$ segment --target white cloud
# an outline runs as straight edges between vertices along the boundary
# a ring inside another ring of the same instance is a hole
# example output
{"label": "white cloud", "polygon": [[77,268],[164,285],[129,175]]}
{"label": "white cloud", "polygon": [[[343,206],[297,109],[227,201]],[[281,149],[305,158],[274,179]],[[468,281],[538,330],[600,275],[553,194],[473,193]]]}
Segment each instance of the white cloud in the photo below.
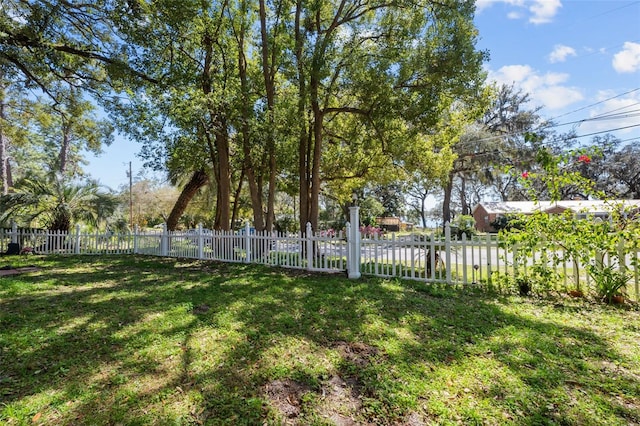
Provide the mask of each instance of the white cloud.
{"label": "white cloud", "polygon": [[558,12],[562,5],[560,0],[535,0],[533,5],[530,6],[529,9],[534,15],[528,21],[535,24],[539,24],[548,23],[552,21],[552,20]]}
{"label": "white cloud", "polygon": [[509,5],[523,7],[525,4],[525,0],[476,0],[475,6],[478,11],[481,11],[498,3],[504,3]]}
{"label": "white cloud", "polygon": [[619,73],[632,73],[640,70],[640,44],[631,42],[625,42],[622,50],[614,55],[612,63],[614,69]]}
{"label": "white cloud", "polygon": [[553,50],[549,56],[549,60],[551,63],[564,62],[568,56],[576,56],[577,54],[574,48],[568,46],[562,45],[556,45]]}
{"label": "white cloud", "polygon": [[485,9],[491,7],[495,2],[496,4],[496,0],[476,0],[475,4],[477,13],[478,12],[480,12]]}
{"label": "white cloud", "polygon": [[495,81],[499,84],[512,84],[529,94],[534,106],[542,106],[550,110],[558,110],[584,99],[584,94],[577,88],[563,84],[569,79],[569,74],[559,73],[548,73],[542,74],[527,65],[511,65],[502,67],[496,72],[489,72],[489,80]]}
{"label": "white cloud", "polygon": [[584,99],[582,92],[576,88],[556,85],[557,86],[548,86],[540,88],[533,97],[541,102],[540,103],[550,110],[558,110]]}
{"label": "white cloud", "polygon": [[498,82],[508,84],[514,82],[518,83],[526,79],[529,75],[533,74],[533,70],[530,66],[526,65],[509,65],[501,68],[496,72],[490,72],[489,78]]}
{"label": "white cloud", "polygon": [[[476,0],[476,10],[480,12],[498,3],[502,3],[520,9],[524,9],[530,12],[529,22],[536,24],[542,24],[551,22],[562,6],[561,0],[532,0],[528,1],[522,0]],[[526,15],[520,10],[512,10],[506,15],[510,19],[520,19]]]}

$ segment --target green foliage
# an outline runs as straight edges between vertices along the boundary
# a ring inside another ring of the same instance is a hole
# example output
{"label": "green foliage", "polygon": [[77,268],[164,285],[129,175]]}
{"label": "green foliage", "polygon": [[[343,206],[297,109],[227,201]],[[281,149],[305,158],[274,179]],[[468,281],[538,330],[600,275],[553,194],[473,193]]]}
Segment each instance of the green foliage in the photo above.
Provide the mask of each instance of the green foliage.
{"label": "green foliage", "polygon": [[452,231],[459,239],[464,233],[467,238],[471,238],[476,233],[475,224],[475,220],[473,216],[469,215],[458,215],[453,219],[451,226]]}
{"label": "green foliage", "polygon": [[46,179],[40,180],[25,179],[16,185],[15,191],[0,197],[0,220],[6,223],[12,220],[22,225],[31,226],[42,226],[52,230],[69,231],[73,224],[84,224],[96,227],[104,220],[113,214],[118,204],[117,198],[111,194],[105,192],[94,182],[89,181],[85,182],[70,181],[60,174],[49,174]]}
{"label": "green foliage", "polygon": [[[544,260],[541,264],[545,269],[548,263],[555,266],[568,262],[572,263],[576,274],[581,266],[586,268],[596,283],[599,296],[605,299],[610,299],[610,293],[620,288],[606,292],[602,289],[618,287],[612,283],[622,281],[627,273],[602,266],[605,258],[612,264],[624,264],[624,252],[635,248],[640,231],[640,222],[621,206],[605,199],[602,193],[596,190],[594,182],[574,170],[575,164],[589,165],[591,156],[583,151],[571,151],[556,156],[547,149],[541,149],[536,156],[542,171],[537,173],[525,173],[519,178],[534,200],[538,200],[538,190],[531,180],[537,180],[546,186],[545,192],[552,195],[552,201],[559,201],[562,194],[568,191],[576,191],[602,199],[602,205],[607,207],[609,217],[605,220],[593,217],[581,218],[575,213],[569,210],[553,214],[539,210],[530,215],[524,215],[513,221],[513,226],[500,232],[502,242],[514,247],[513,260],[515,267],[522,269],[534,252],[544,253]],[[552,279],[543,268],[536,272],[534,266],[534,273],[545,279]],[[575,285],[579,290],[579,278]]]}
{"label": "green foliage", "polygon": [[522,296],[526,296],[530,294],[535,294],[539,296],[547,296],[554,290],[555,290],[560,282],[561,277],[558,273],[555,268],[550,266],[546,263],[537,262],[526,269],[519,271],[515,276],[493,271],[490,280],[490,287],[498,290],[502,292],[518,294]]}
{"label": "green foliage", "polygon": [[276,231],[284,233],[292,233],[299,232],[299,228],[298,221],[294,217],[287,215],[288,216],[283,216],[276,219],[275,223],[275,227]]}
{"label": "green foliage", "polygon": [[624,296],[625,292],[625,288],[630,277],[625,270],[620,270],[617,266],[613,265],[592,264],[588,266],[588,273],[595,282],[597,295],[604,301],[608,303],[612,303],[613,298],[617,296]]}
{"label": "green foliage", "polygon": [[521,226],[520,219],[517,215],[513,215],[509,214],[510,215],[505,215],[497,217],[496,219],[489,224],[497,231],[506,230],[510,230],[511,228]]}

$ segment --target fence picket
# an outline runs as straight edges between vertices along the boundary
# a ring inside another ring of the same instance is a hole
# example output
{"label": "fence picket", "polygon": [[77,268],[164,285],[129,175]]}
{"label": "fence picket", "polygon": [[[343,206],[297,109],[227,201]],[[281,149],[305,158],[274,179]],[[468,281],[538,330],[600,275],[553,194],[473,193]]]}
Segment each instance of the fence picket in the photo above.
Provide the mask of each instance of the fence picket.
{"label": "fence picket", "polygon": [[[86,233],[77,228],[72,233],[31,229],[0,229],[0,251],[6,252],[9,242],[19,243],[21,247],[33,247],[36,252],[46,254],[135,254],[196,258],[230,262],[243,262],[317,271],[349,271],[352,278],[357,278],[361,273],[384,277],[396,277],[433,282],[442,281],[452,284],[470,284],[469,271],[472,283],[489,283],[493,272],[513,277],[531,272],[531,267],[536,263],[554,268],[562,277],[556,290],[566,291],[571,285],[585,289],[592,283],[584,265],[568,257],[565,251],[558,247],[553,253],[543,253],[535,250],[527,254],[523,263],[517,263],[522,247],[502,247],[498,240],[488,235],[468,238],[463,234],[460,239],[452,239],[449,227],[445,227],[444,239],[436,237],[434,233],[426,236],[399,236],[394,233],[387,235],[362,235],[348,225],[346,233],[313,232],[309,223],[304,233],[292,234],[263,231],[256,232],[245,226],[242,232],[218,231],[204,232],[200,225],[195,233],[170,232],[163,228],[162,232],[143,232],[136,228],[132,233],[114,234]],[[631,274],[628,290],[631,300],[638,300],[640,293],[640,255],[638,247],[627,248],[622,241],[614,253],[621,263],[619,267],[628,268]],[[614,257],[607,256],[602,259],[605,264],[614,264]],[[436,262],[436,257],[445,263]]]}

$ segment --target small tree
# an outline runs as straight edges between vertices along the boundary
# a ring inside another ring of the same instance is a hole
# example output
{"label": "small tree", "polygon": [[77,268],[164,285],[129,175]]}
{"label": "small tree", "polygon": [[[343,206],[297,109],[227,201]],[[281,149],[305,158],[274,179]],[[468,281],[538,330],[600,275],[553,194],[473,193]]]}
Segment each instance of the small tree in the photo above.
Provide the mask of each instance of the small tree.
{"label": "small tree", "polygon": [[475,234],[475,220],[473,216],[469,215],[457,215],[452,222],[452,227],[455,231],[457,237],[461,238],[463,234],[468,238]]}
{"label": "small tree", "polygon": [[36,224],[57,231],[68,231],[74,223],[83,223],[93,226],[98,226],[100,222],[113,214],[118,204],[117,198],[111,194],[101,191],[97,183],[92,181],[82,182],[68,181],[62,174],[57,173],[48,175],[46,180],[38,180],[24,179],[16,185],[15,192],[0,197],[0,219],[4,221],[11,219],[20,221],[28,225]]}
{"label": "small tree", "polygon": [[[535,173],[523,172],[519,177],[520,184],[526,189],[532,199],[538,203],[539,192],[535,188],[543,188],[544,193],[550,194],[552,202],[561,201],[561,195],[568,192],[581,193],[598,200],[608,207],[609,213],[608,221],[593,218],[581,219],[573,211],[567,210],[560,214],[550,214],[539,210],[530,215],[520,215],[510,227],[499,232],[502,240],[514,249],[514,265],[522,265],[534,251],[543,253],[542,258],[537,260],[533,266],[532,271],[547,271],[549,261],[556,266],[568,260],[573,264],[575,281],[579,291],[579,267],[584,267],[596,282],[606,272],[605,257],[609,265],[618,263],[621,273],[625,275],[624,254],[626,250],[637,246],[640,235],[640,227],[638,221],[632,218],[632,212],[625,211],[623,207],[606,198],[603,194],[595,189],[595,183],[576,171],[576,164],[588,166],[592,157],[584,151],[570,151],[560,155],[555,155],[545,148],[538,152],[536,159],[541,171]],[[537,274],[545,277],[546,282],[541,284],[550,289],[548,274]]]}

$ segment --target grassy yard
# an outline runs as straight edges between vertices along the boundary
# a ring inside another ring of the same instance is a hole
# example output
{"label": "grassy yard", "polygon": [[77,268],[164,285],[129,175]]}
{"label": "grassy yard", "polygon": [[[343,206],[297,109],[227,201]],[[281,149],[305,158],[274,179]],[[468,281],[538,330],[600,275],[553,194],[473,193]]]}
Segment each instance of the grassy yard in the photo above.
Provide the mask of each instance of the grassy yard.
{"label": "grassy yard", "polygon": [[351,281],[341,276],[312,275],[260,267],[128,256],[89,257],[1,258],[0,265],[38,265],[39,270],[0,278],[0,424],[110,425],[183,424],[415,425],[428,424],[623,425],[640,424],[640,311],[634,306],[618,307],[571,299],[547,300],[500,296],[394,280],[366,279]]}

